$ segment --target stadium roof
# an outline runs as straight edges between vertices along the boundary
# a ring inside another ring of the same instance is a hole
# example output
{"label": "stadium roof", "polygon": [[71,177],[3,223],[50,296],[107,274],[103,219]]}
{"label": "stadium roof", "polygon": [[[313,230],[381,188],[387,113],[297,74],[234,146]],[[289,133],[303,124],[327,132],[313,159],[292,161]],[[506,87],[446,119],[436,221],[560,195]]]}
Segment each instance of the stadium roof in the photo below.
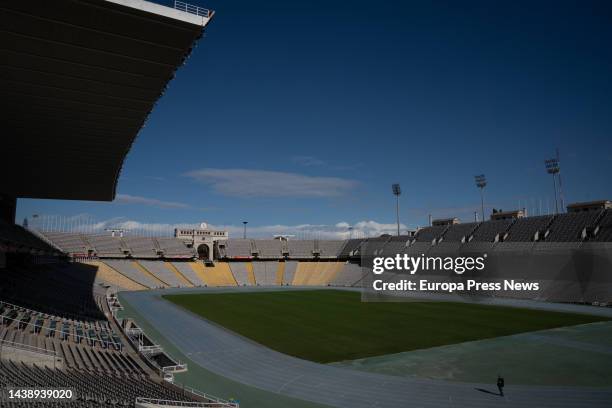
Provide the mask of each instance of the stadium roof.
{"label": "stadium roof", "polygon": [[0,147],[1,193],[19,197],[92,200],[112,200],[115,196],[117,182],[124,159],[141,127],[178,67],[182,65],[213,13],[201,8],[190,8],[184,11],[141,0],[29,0],[4,2],[0,6],[0,108],[2,112],[2,140]]}

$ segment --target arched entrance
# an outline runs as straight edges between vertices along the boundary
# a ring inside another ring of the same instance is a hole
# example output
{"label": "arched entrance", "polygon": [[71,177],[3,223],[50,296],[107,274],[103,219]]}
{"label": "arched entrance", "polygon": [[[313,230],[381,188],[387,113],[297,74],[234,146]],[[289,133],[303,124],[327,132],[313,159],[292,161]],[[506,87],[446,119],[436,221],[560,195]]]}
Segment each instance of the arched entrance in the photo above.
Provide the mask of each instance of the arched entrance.
{"label": "arched entrance", "polygon": [[210,260],[210,247],[206,244],[202,244],[197,247],[198,258],[201,260]]}

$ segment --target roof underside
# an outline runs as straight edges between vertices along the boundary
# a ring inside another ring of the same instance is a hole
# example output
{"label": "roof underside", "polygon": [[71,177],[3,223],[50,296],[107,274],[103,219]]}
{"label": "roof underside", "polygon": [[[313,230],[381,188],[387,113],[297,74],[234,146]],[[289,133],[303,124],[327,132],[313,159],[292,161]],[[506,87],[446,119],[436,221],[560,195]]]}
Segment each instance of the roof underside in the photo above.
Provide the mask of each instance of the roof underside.
{"label": "roof underside", "polygon": [[115,197],[117,181],[125,156],[155,103],[200,36],[209,18],[202,18],[140,0],[29,0],[0,3],[0,108],[2,115],[0,170],[3,177],[0,192],[19,197],[94,200],[111,200]]}

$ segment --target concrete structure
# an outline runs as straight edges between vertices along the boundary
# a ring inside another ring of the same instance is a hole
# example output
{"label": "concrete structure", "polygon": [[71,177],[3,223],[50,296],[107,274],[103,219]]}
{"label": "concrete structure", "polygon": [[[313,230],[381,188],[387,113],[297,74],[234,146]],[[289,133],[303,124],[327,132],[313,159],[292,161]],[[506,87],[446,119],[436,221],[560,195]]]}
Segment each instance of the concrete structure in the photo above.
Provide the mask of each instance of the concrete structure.
{"label": "concrete structure", "polygon": [[16,197],[95,200],[111,201],[115,196],[117,182],[124,159],[140,129],[177,70],[185,61],[214,13],[203,9],[183,8],[196,14],[140,0],[31,0],[4,2],[0,7],[0,43],[0,87],[3,128],[2,159],[0,163],[0,174],[6,175],[0,193],[2,197],[0,207],[3,218],[10,218]]}
{"label": "concrete structure", "polygon": [[175,229],[175,237],[181,240],[189,247],[197,249],[198,257],[201,259],[208,261],[212,261],[215,253],[215,247],[218,248],[218,242],[228,240],[228,232],[219,230],[211,230],[206,223],[202,223],[198,229],[179,228]]}

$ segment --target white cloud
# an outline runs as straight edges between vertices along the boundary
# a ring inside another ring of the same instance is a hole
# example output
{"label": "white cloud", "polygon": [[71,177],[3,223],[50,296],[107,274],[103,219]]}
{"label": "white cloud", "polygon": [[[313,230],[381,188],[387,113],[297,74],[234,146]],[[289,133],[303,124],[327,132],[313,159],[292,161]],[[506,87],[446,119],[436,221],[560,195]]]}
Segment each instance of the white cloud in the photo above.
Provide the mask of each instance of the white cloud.
{"label": "white cloud", "polygon": [[134,196],[126,194],[117,194],[114,202],[124,204],[136,204],[168,209],[186,209],[191,207],[187,204],[178,202],[166,201],[138,196]]}
{"label": "white cloud", "polygon": [[[370,220],[359,222],[352,225],[352,233],[349,229],[350,224],[343,222],[332,224],[308,224],[286,225],[281,224],[271,225],[247,226],[247,233],[250,238],[271,238],[275,235],[288,235],[293,236],[297,239],[347,239],[352,236],[353,238],[374,237],[384,234],[396,234],[396,224],[385,224]],[[94,221],[87,217],[74,216],[76,217],[62,217],[56,225],[61,225],[60,230],[73,232],[102,233],[108,229],[120,229],[131,235],[156,236],[171,236],[175,228],[199,228],[199,223],[181,223],[177,224],[165,223],[149,223],[121,218],[114,218],[103,221]],[[241,238],[243,234],[243,225],[217,225],[209,224],[209,228],[228,231],[231,238]],[[399,225],[403,234],[408,229],[404,224]]]}
{"label": "white cloud", "polygon": [[[175,228],[199,228],[200,223],[147,223],[120,217],[99,221],[86,213],[72,216],[63,216],[43,215],[32,221],[31,226],[41,230],[49,230],[69,232],[102,233],[109,229],[122,229],[129,235],[156,236],[171,236]],[[354,238],[375,237],[385,234],[396,234],[396,224],[384,224],[369,219],[352,224],[343,221],[333,224],[307,224],[285,225],[281,224],[269,225],[247,225],[247,235],[252,238],[271,238],[275,235],[291,235],[298,239],[347,239],[351,236]],[[209,223],[209,228],[228,231],[231,238],[241,238],[243,234],[243,225],[215,225]],[[403,224],[399,225],[403,234],[407,231],[407,227]],[[352,232],[348,229],[352,226]]]}
{"label": "white cloud", "polygon": [[209,185],[218,193],[230,196],[247,197],[335,197],[344,195],[357,186],[357,181],[334,177],[315,177],[294,173],[260,170],[238,169],[222,169],[206,168],[186,173],[187,176],[199,182]]}

